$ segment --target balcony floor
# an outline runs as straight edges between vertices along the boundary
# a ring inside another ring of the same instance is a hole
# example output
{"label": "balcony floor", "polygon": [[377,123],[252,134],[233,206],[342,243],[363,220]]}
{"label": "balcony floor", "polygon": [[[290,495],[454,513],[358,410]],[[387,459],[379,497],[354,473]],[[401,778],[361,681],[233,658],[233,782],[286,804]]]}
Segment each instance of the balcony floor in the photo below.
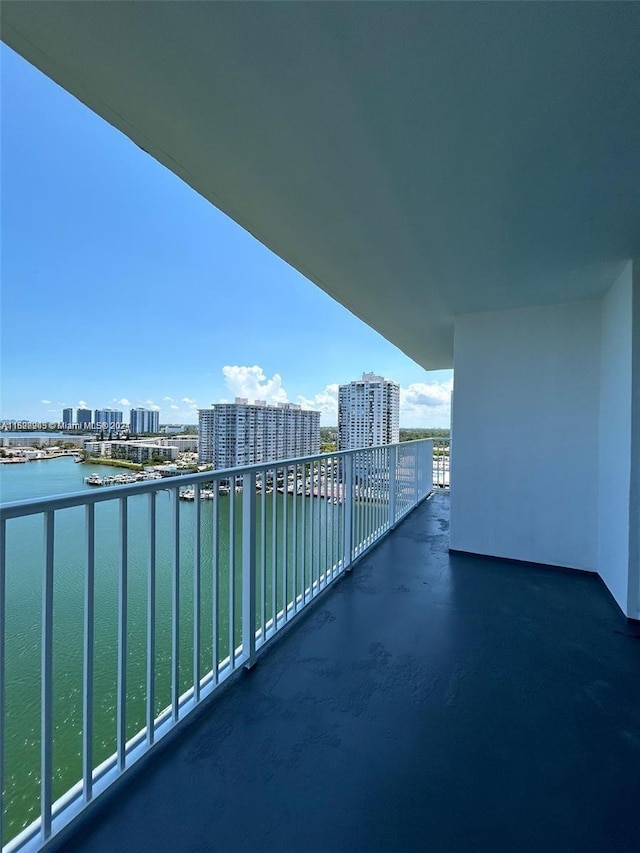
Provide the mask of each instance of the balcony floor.
{"label": "balcony floor", "polygon": [[106,803],[92,823],[64,845],[65,853],[252,851],[557,851],[582,853],[640,851],[640,628],[624,621],[596,577],[448,553],[448,494],[438,494],[415,511],[266,654],[253,669],[210,705],[183,734]]}

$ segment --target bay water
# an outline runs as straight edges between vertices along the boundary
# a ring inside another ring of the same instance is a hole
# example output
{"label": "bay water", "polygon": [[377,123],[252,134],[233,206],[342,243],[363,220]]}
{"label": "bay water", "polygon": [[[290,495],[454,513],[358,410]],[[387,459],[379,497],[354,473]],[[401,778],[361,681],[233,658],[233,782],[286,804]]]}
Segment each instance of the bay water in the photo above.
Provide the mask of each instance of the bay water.
{"label": "bay water", "polygon": [[[43,518],[39,516],[7,521],[7,575],[5,637],[5,840],[12,837],[39,815],[42,586],[44,545]],[[81,778],[83,683],[83,618],[85,555],[85,507],[56,511],[55,532],[53,681],[54,685],[53,731],[54,800]],[[304,514],[299,497],[278,494],[256,499],[257,527],[265,533],[260,539],[258,558],[266,567],[265,589],[258,576],[258,621],[282,608],[285,594],[284,557],[290,567],[295,561],[306,570],[298,572],[297,594],[341,552],[341,507],[317,498],[306,498]],[[200,674],[212,670],[214,622],[217,633],[219,662],[241,641],[241,493],[201,502],[201,533]],[[116,499],[95,505],[95,621],[93,766],[115,753],[118,637],[119,503]],[[148,495],[128,498],[127,683],[127,738],[145,726],[147,593],[150,545]],[[155,709],[157,714],[171,702],[172,576],[172,496],[167,489],[157,492],[156,591]],[[83,481],[90,472],[112,477],[117,471],[112,467],[76,464],[70,456],[56,459],[0,465],[0,495],[3,503],[94,489]],[[181,693],[193,685],[194,565],[194,503],[180,501],[180,544],[179,649]],[[212,579],[214,524],[218,529],[217,544],[219,609],[214,616]],[[315,537],[324,547],[301,553],[313,516]],[[236,518],[235,561],[229,565],[231,504]],[[234,588],[235,634],[230,638],[229,597],[231,582]],[[293,597],[293,572],[288,571],[287,601]],[[295,547],[292,524],[294,500],[297,504]],[[286,512],[288,536],[282,539],[283,517]]]}

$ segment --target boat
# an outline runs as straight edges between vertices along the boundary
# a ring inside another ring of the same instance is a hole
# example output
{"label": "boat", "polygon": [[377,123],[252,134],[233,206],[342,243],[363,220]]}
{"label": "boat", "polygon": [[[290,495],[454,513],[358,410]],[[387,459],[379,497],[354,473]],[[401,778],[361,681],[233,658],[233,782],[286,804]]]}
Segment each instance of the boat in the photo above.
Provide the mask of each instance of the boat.
{"label": "boat", "polygon": [[85,484],[92,486],[103,486],[104,482],[101,476],[97,473],[94,473],[85,478]]}

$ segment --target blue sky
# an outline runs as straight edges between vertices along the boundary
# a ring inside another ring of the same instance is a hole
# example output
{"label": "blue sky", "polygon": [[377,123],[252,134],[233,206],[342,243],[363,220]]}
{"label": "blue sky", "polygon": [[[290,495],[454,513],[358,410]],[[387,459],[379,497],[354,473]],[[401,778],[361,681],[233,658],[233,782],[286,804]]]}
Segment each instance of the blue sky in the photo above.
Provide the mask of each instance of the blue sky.
{"label": "blue sky", "polygon": [[323,410],[323,424],[336,424],[337,384],[358,378],[364,370],[380,373],[401,383],[401,426],[448,426],[452,371],[428,373],[254,239],[130,141],[3,45],[1,50],[2,382],[0,417],[50,421],[60,419],[62,406],[121,407],[143,405],[159,407],[161,422],[196,423],[197,407],[237,396],[302,403]]}

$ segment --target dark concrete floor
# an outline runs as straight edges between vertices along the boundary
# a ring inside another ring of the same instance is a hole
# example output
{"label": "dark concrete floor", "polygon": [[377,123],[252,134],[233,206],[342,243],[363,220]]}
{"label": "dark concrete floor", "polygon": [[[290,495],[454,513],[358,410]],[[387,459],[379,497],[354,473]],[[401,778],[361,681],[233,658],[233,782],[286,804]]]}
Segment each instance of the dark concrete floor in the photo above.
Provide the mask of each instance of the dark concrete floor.
{"label": "dark concrete floor", "polygon": [[205,714],[115,797],[63,850],[90,853],[184,851],[436,851],[543,851],[547,853],[639,853],[640,841],[640,631],[622,618],[596,577],[448,553],[448,496],[440,493],[419,508],[261,659],[258,665],[209,706]]}

